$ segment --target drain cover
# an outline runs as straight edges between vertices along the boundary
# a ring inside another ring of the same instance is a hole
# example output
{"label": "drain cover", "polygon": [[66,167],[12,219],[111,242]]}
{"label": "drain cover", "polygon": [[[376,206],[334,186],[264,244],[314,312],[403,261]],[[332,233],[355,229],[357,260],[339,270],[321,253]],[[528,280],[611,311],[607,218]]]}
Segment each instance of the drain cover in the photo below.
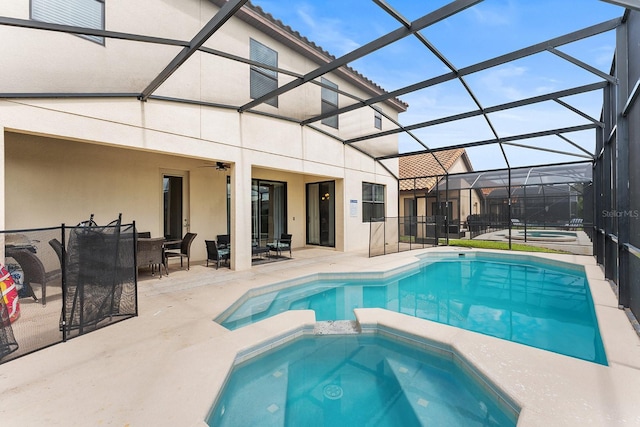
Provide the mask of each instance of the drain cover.
{"label": "drain cover", "polygon": [[340,399],[343,395],[343,391],[342,387],[339,386],[334,384],[329,384],[324,387],[323,392],[325,397],[331,400],[335,400]]}

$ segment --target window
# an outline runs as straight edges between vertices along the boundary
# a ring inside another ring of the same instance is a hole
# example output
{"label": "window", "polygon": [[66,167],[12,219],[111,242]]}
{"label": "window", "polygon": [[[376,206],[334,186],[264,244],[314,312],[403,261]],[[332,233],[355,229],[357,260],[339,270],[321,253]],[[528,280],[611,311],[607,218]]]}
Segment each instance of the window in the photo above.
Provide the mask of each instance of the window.
{"label": "window", "polygon": [[[322,101],[321,106],[321,113],[323,114],[338,110],[338,85],[333,83],[325,78],[321,78],[321,82],[324,86],[321,89],[321,97]],[[337,129],[338,127],[338,115],[335,115],[322,119],[321,123]]]}
{"label": "window", "polygon": [[[31,0],[31,19],[37,21],[96,29],[105,29],[104,8],[104,0]],[[103,45],[104,45],[104,37],[87,35],[81,35],[79,36]]]}
{"label": "window", "polygon": [[384,195],[385,191],[385,186],[380,184],[365,183],[363,182],[362,187],[363,193],[362,198],[363,222],[371,222],[384,221],[385,213],[385,199]]}
{"label": "window", "polygon": [[[252,65],[250,68],[250,98],[256,99],[278,88],[278,75],[277,71],[263,68]],[[272,67],[277,67],[278,63],[278,59],[277,52],[250,38],[250,60]],[[278,108],[278,98],[274,97],[264,103]]]}
{"label": "window", "polygon": [[382,130],[382,115],[380,111],[374,110],[374,125],[376,129]]}

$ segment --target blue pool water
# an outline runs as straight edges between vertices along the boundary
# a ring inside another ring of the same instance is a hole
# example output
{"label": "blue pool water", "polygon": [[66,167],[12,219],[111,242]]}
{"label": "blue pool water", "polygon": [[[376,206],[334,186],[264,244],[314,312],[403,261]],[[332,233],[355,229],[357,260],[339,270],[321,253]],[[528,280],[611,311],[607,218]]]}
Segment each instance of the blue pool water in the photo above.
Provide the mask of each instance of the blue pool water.
{"label": "blue pool water", "polygon": [[322,280],[250,297],[230,313],[223,314],[218,320],[225,328],[234,329],[261,320],[287,310],[313,309],[318,321],[335,320],[355,320],[354,308],[383,308],[477,332],[605,365],[607,362],[588,285],[584,271],[534,261],[530,259],[502,261],[477,255],[469,257],[444,257],[434,262],[426,262],[420,269],[383,281],[367,281],[352,279],[326,281]]}
{"label": "blue pool water", "polygon": [[207,421],[209,426],[328,426],[337,427],[372,426],[387,427],[428,425],[441,426],[516,426],[518,410],[496,393],[490,385],[478,378],[470,377],[448,358],[431,354],[379,336],[351,336],[302,337],[276,350],[248,361],[234,369]]}

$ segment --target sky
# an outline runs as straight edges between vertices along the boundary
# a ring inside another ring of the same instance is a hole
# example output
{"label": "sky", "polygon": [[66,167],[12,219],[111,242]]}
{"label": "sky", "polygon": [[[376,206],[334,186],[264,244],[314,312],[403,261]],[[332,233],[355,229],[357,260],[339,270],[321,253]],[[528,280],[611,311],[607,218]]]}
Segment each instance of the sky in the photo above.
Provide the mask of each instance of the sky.
{"label": "sky", "polygon": [[[419,32],[458,69],[622,16],[624,9],[599,0],[486,0]],[[339,57],[401,26],[372,0],[251,0],[258,6],[335,56]],[[602,78],[549,52],[544,52],[465,76],[464,80],[484,108],[587,84],[601,82]],[[348,65],[387,90],[391,91],[450,72],[445,65],[414,37],[410,36]],[[553,100],[543,103],[489,114],[489,120],[499,137],[503,137],[591,123],[592,122]],[[458,79],[399,97],[410,106],[399,118],[401,125],[408,125],[475,110],[477,105]],[[522,140],[517,143],[575,154],[567,155],[503,145],[507,159],[511,167],[583,160],[584,152],[556,135],[542,138]],[[430,148],[493,139],[494,135],[486,120],[480,116],[462,121],[415,130],[414,134]],[[558,47],[558,50],[606,73],[610,71],[615,49],[615,30]],[[475,170],[503,168],[508,164],[497,144],[470,148],[466,151]],[[388,4],[408,20],[413,21],[449,3],[444,0],[387,0]],[[602,90],[561,99],[566,103],[598,120],[602,106]],[[592,153],[595,146],[595,130],[564,134],[570,141]],[[403,134],[400,138],[400,152],[423,150],[422,146]]]}

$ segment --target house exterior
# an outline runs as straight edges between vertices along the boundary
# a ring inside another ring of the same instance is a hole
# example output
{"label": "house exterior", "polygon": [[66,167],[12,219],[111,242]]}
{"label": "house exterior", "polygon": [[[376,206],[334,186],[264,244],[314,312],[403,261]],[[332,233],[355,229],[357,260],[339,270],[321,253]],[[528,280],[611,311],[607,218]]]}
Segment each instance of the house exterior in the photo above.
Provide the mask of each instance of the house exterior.
{"label": "house exterior", "polygon": [[[139,1],[15,0],[0,3],[0,16],[7,18],[0,27],[3,78],[0,82],[0,228],[10,230],[77,224],[93,213],[97,224],[106,224],[121,213],[123,222],[135,221],[138,231],[149,231],[153,237],[179,238],[188,231],[198,234],[191,249],[193,262],[206,259],[205,241],[224,233],[231,236],[231,267],[238,270],[250,268],[252,243],[263,245],[285,232],[293,235],[293,248],[318,245],[345,252],[367,249],[370,209],[397,217],[397,163],[379,164],[373,156],[398,153],[397,135],[383,136],[356,148],[341,142],[353,136],[386,128],[408,106],[396,98],[304,126],[299,122],[354,102],[345,93],[365,99],[385,91],[353,69],[342,67],[282,95],[239,112],[239,107],[331,61],[331,55],[249,2],[228,19],[198,49],[171,70],[202,29],[212,25],[225,0],[143,0]],[[112,32],[108,37],[71,34],[47,23],[93,28]]]}
{"label": "house exterior", "polygon": [[[448,227],[449,234],[459,238],[464,236],[466,219],[470,214],[480,214],[482,196],[480,192],[473,190],[447,189],[445,179],[446,175],[472,172],[473,168],[465,150],[463,148],[399,157],[399,210],[401,218],[405,218],[403,231],[405,236],[412,236],[418,241],[436,238],[436,227],[440,236],[445,235]],[[417,218],[411,221],[407,218]]]}

